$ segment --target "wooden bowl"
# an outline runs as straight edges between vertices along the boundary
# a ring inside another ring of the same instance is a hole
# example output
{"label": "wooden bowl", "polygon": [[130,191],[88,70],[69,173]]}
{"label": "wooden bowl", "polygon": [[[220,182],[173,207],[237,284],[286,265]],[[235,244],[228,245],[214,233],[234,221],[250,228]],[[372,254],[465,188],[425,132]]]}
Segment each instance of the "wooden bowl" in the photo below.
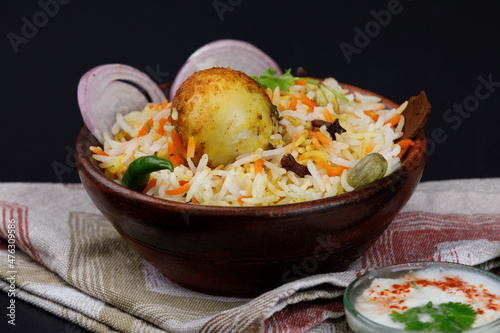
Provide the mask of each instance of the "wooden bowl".
{"label": "wooden bowl", "polygon": [[[394,217],[405,205],[415,190],[423,172],[426,158],[426,140],[422,130],[414,139],[415,143],[407,152],[401,166],[388,176],[365,187],[333,197],[301,203],[263,207],[218,207],[170,201],[145,195],[126,188],[106,178],[91,156],[90,145],[98,146],[99,142],[84,125],[78,136],[75,148],[75,156],[81,180],[91,200],[132,248],[170,280],[187,288],[211,294],[241,297],[252,297],[298,278],[314,274],[340,271],[344,270],[364,253],[386,229]],[[381,97],[387,106],[398,107],[395,103]],[[349,86],[349,88],[367,94],[376,95],[361,89]]]}

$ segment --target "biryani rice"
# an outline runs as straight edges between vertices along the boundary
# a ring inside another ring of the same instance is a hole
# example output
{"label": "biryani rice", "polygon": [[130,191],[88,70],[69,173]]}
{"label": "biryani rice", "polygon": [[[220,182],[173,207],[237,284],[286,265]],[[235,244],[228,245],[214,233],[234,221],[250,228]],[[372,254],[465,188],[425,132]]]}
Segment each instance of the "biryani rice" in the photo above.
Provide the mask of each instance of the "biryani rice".
{"label": "biryani rice", "polygon": [[[350,102],[338,101],[338,107],[330,103],[325,107],[307,105],[307,99],[314,100],[318,87],[311,84],[292,86],[288,92],[267,89],[267,93],[280,112],[279,133],[272,135],[270,141],[274,149],[264,150],[258,149],[254,152],[238,156],[233,163],[212,168],[208,167],[208,155],[203,155],[197,165],[188,157],[182,156],[181,160],[185,162],[175,167],[173,171],[163,170],[151,173],[151,185],[146,194],[170,200],[220,206],[263,206],[295,203],[329,197],[354,190],[347,182],[347,175],[360,159],[370,153],[380,153],[388,162],[387,175],[400,166],[401,147],[393,142],[401,137],[405,119],[401,114],[408,103],[404,103],[398,108],[387,109],[379,97],[345,90],[331,77],[322,82],[342,93]],[[171,120],[177,116],[170,103],[158,104],[148,104],[142,111],[134,111],[126,115],[118,114],[110,133],[103,133],[102,153],[94,153],[93,158],[98,161],[106,176],[119,184],[129,164],[141,156],[155,155],[171,160],[173,126]],[[297,161],[306,166],[310,174],[302,178],[280,166],[281,157],[290,153]],[[314,128],[311,123],[314,119],[327,120],[338,119],[340,124],[346,131],[332,138],[325,126]],[[255,165],[261,158],[264,162],[257,173]],[[397,124],[390,124],[396,115],[401,115]],[[186,189],[181,193],[167,194]],[[94,152],[99,151],[92,147]]]}

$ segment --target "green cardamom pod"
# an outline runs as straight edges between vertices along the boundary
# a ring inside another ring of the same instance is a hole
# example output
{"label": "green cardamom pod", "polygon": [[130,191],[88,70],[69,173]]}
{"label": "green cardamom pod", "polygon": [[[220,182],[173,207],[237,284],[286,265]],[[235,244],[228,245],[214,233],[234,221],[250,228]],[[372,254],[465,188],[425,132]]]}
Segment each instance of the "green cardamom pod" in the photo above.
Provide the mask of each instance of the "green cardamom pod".
{"label": "green cardamom pod", "polygon": [[325,106],[329,103],[332,103],[333,108],[336,113],[340,112],[339,111],[339,106],[337,98],[335,94],[326,86],[321,82],[317,85],[319,89],[316,91],[321,91],[323,94],[327,102],[326,101],[325,105],[321,105],[317,104],[320,106]]}
{"label": "green cardamom pod", "polygon": [[325,94],[322,89],[317,89],[316,92],[314,100],[317,105],[322,107],[326,107],[329,102]]}
{"label": "green cardamom pod", "polygon": [[381,154],[377,153],[372,153],[367,155],[356,164],[353,169],[349,172],[347,176],[347,180],[348,184],[357,189],[367,185],[376,181],[384,177],[388,167],[388,162]]}

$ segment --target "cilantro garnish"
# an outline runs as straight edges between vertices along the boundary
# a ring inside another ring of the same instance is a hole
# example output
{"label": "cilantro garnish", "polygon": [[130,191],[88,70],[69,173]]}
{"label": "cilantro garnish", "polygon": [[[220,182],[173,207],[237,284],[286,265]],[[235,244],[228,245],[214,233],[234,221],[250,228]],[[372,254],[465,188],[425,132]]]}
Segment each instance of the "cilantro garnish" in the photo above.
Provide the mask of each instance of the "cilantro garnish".
{"label": "cilantro garnish", "polygon": [[[470,304],[465,304],[456,302],[452,302],[439,304],[437,308],[433,306],[431,301],[424,306],[411,308],[402,313],[394,311],[390,314],[394,322],[405,323],[405,330],[412,331],[437,332],[455,332],[471,328],[476,318],[477,313]],[[429,315],[432,320],[430,321],[421,321],[420,315]]]}
{"label": "cilantro garnish", "polygon": [[[283,91],[289,91],[290,87],[294,85],[296,80],[302,79],[313,85],[318,85],[319,81],[313,79],[301,77],[294,77],[291,73],[291,69],[287,69],[284,74],[279,77],[275,77],[276,72],[269,67],[265,70],[263,74],[259,76],[250,76],[259,83],[261,87],[265,88],[269,88],[273,91],[277,86]],[[324,86],[328,89],[334,93],[337,97],[348,103],[350,102],[345,96],[336,90],[325,85]]]}
{"label": "cilantro garnish", "polygon": [[263,74],[257,77],[252,75],[252,78],[258,82],[263,88],[269,88],[273,90],[277,87],[284,91],[288,91],[291,86],[294,85],[296,78],[291,75],[291,69],[286,70],[284,74],[279,77],[273,77],[277,73],[269,67],[265,70]]}

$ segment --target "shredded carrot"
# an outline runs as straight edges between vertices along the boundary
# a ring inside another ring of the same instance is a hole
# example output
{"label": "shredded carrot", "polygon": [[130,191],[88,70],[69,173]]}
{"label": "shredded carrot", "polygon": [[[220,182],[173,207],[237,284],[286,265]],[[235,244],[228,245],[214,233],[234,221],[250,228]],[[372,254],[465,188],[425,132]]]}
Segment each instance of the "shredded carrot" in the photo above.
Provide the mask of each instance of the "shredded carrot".
{"label": "shredded carrot", "polygon": [[178,188],[173,190],[167,190],[166,189],[165,194],[170,195],[176,195],[181,194],[186,192],[190,189],[191,185],[190,183],[187,183]]}
{"label": "shredded carrot", "polygon": [[409,147],[414,145],[416,143],[410,139],[405,139],[400,141],[396,144],[400,145],[401,148],[401,152],[396,156],[401,159],[409,148]]}
{"label": "shredded carrot", "polygon": [[401,159],[409,148],[409,146],[404,146],[406,147],[401,148],[401,150],[399,154],[396,156]]}
{"label": "shredded carrot", "polygon": [[193,136],[191,136],[188,141],[188,145],[186,155],[187,158],[193,158],[195,154],[195,140]]}
{"label": "shredded carrot", "polygon": [[187,182],[188,184],[188,181],[180,180],[178,182],[180,187],[181,186],[182,186],[186,184]]}
{"label": "shredded carrot", "polygon": [[333,140],[330,139],[321,132],[315,132],[316,138],[321,142],[326,145],[331,146],[333,146]]}
{"label": "shredded carrot", "polygon": [[199,204],[199,201],[195,198],[193,197],[191,200],[192,203]]}
{"label": "shredded carrot", "polygon": [[159,127],[157,131],[156,131],[158,134],[163,135],[165,134],[165,130],[164,127],[167,122],[167,119],[165,118],[161,118],[159,121]]}
{"label": "shredded carrot", "polygon": [[168,146],[167,146],[169,157],[170,162],[172,163],[174,168],[180,165],[177,160],[174,156],[174,154],[176,154],[174,145],[173,144],[172,140],[168,140]]}
{"label": "shredded carrot", "polygon": [[155,186],[156,186],[157,179],[154,178],[153,177],[145,188],[142,193],[146,194],[149,190]]}
{"label": "shredded carrot", "polygon": [[342,175],[343,171],[348,168],[344,166],[339,166],[334,169],[334,173],[337,177],[338,176]]}
{"label": "shredded carrot", "polygon": [[323,111],[324,112],[325,120],[331,123],[335,122],[334,121],[333,118],[330,113],[328,109],[325,107]]}
{"label": "shredded carrot", "polygon": [[321,158],[316,156],[313,156],[313,160],[318,164],[322,166],[326,171],[329,177],[333,177],[336,176],[335,171],[329,164],[328,162]]}
{"label": "shredded carrot", "polygon": [[387,124],[391,124],[391,127],[395,126],[399,123],[401,116],[401,114],[396,114],[394,117],[384,123],[384,125]]}
{"label": "shredded carrot", "polygon": [[372,141],[365,149],[365,155],[369,154],[375,147],[377,143],[374,141]]}
{"label": "shredded carrot", "polygon": [[373,111],[371,110],[367,111],[364,111],[365,114],[373,119],[373,120],[375,123],[378,119],[379,117],[380,116]]}
{"label": "shredded carrot", "polygon": [[293,136],[292,139],[292,143],[296,144],[294,143],[301,137],[302,133],[300,131],[296,131]]}
{"label": "shredded carrot", "polygon": [[167,123],[168,122],[172,124],[172,120],[173,120],[171,116],[169,115],[167,119]]}
{"label": "shredded carrot", "polygon": [[109,156],[109,155],[100,148],[98,147],[91,146],[90,149],[92,152],[98,155]]}
{"label": "shredded carrot", "polygon": [[301,92],[300,94],[303,101],[309,108],[308,112],[311,113],[314,111],[314,107],[317,107],[317,104],[315,103],[310,99],[303,93]]}
{"label": "shredded carrot", "polygon": [[154,104],[150,104],[149,107],[151,109],[153,109],[155,105]]}
{"label": "shredded carrot", "polygon": [[185,164],[185,160],[184,159],[181,155],[174,151],[173,158],[177,161],[178,165],[180,165]]}
{"label": "shredded carrot", "polygon": [[141,137],[147,135],[149,131],[148,130],[148,125],[150,130],[153,126],[153,119],[149,119],[144,125],[139,132],[137,136],[137,137]]}
{"label": "shredded carrot", "polygon": [[303,79],[299,79],[294,81],[295,85],[307,85],[307,81]]}
{"label": "shredded carrot", "polygon": [[284,147],[283,146],[284,153],[286,153],[293,149],[294,147],[295,149],[295,147],[294,143],[291,143],[289,144]]}
{"label": "shredded carrot", "polygon": [[240,203],[244,203],[245,202],[241,199],[247,198],[251,198],[251,196],[242,196],[240,197],[236,200]]}
{"label": "shredded carrot", "polygon": [[294,110],[295,112],[298,100],[297,96],[295,95],[291,97],[290,105],[289,108],[290,110]]}
{"label": "shredded carrot", "polygon": [[160,107],[161,107],[162,110],[166,108],[169,102],[168,99],[165,99],[163,103],[162,103]]}
{"label": "shredded carrot", "polygon": [[326,151],[326,150],[321,144],[315,135],[311,136],[311,133],[315,133],[316,132],[312,132],[308,133],[310,134],[311,141],[314,147],[318,150],[322,151]]}
{"label": "shredded carrot", "polygon": [[402,148],[408,146],[412,146],[416,143],[410,139],[406,139],[402,140],[396,143]]}
{"label": "shredded carrot", "polygon": [[174,146],[181,156],[185,157],[187,152],[183,145],[177,132],[178,131],[173,130],[171,134],[172,139]]}
{"label": "shredded carrot", "polygon": [[262,173],[263,165],[265,161],[263,159],[259,159],[255,162],[254,167],[254,171],[256,175],[260,173]]}

